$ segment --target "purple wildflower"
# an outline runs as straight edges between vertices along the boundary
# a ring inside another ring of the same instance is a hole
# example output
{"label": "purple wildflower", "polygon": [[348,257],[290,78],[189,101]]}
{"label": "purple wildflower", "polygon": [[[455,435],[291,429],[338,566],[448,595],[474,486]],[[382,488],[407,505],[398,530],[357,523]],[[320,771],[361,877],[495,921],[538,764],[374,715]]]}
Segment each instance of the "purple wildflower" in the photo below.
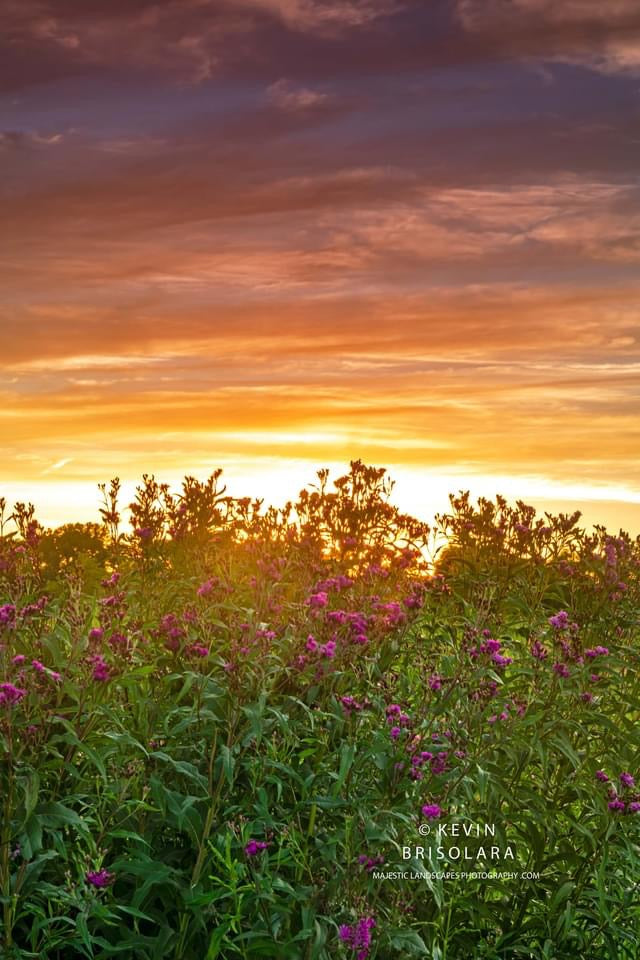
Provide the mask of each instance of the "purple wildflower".
{"label": "purple wildflower", "polygon": [[115,879],[115,874],[111,873],[104,868],[103,868],[98,871],[89,871],[86,875],[86,882],[93,886],[100,889],[109,886]]}
{"label": "purple wildflower", "polygon": [[356,960],[365,960],[368,955],[371,944],[371,931],[376,925],[375,921],[373,917],[365,917],[360,919],[357,923],[351,926],[344,924],[339,927],[339,936],[342,942],[348,945],[352,950],[357,951],[356,956]]}
{"label": "purple wildflower", "polygon": [[251,839],[246,845],[244,849],[245,855],[248,857],[253,857],[257,855],[268,848],[269,843]]}
{"label": "purple wildflower", "polygon": [[422,808],[422,812],[423,816],[430,820],[435,820],[440,818],[442,814],[442,810],[438,804],[425,804]]}
{"label": "purple wildflower", "polygon": [[5,682],[0,684],[0,705],[5,704],[11,706],[17,703],[26,695],[27,691],[17,687],[11,683]]}

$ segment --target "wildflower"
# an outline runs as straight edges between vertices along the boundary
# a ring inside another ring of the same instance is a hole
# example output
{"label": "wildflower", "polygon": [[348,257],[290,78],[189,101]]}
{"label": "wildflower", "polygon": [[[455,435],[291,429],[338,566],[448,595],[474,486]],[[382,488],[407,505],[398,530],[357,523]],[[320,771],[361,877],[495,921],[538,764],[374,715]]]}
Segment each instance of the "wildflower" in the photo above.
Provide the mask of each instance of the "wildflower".
{"label": "wildflower", "polygon": [[565,630],[569,625],[569,616],[567,612],[562,610],[548,619],[549,624],[556,630]]}
{"label": "wildflower", "polygon": [[581,695],[581,700],[588,703],[592,703],[594,699],[593,694],[588,691],[584,691]]}
{"label": "wildflower", "polygon": [[513,658],[504,656],[497,652],[494,652],[491,657],[491,660],[498,666],[507,666],[513,662]]}
{"label": "wildflower", "polygon": [[609,649],[603,646],[597,646],[597,647],[585,650],[585,656],[591,659],[593,659],[599,656],[605,656],[609,654]]}
{"label": "wildflower", "polygon": [[367,872],[371,872],[378,866],[385,862],[383,855],[378,855],[374,858],[369,857],[365,854],[360,854],[358,858],[358,863],[365,868]]}
{"label": "wildflower", "polygon": [[609,777],[607,775],[602,769],[596,771],[595,776],[600,782],[607,782],[609,781]]}
{"label": "wildflower", "polygon": [[616,798],[608,802],[608,808],[612,811],[616,812],[617,811],[623,812],[625,809],[625,803],[617,798]]}
{"label": "wildflower", "polygon": [[334,657],[336,648],[336,644],[334,640],[328,640],[321,648],[321,652],[330,659]]}
{"label": "wildflower", "polygon": [[248,857],[254,857],[264,850],[268,849],[269,843],[255,840],[250,840],[246,845],[244,849],[245,855]]}
{"label": "wildflower", "polygon": [[568,668],[565,663],[558,662],[554,664],[553,669],[559,676],[565,678],[569,677],[570,673]]}
{"label": "wildflower", "polygon": [[314,652],[317,650],[318,646],[317,642],[313,636],[314,635],[309,635],[305,645],[306,649],[310,652]]}
{"label": "wildflower", "polygon": [[429,820],[435,820],[440,818],[442,814],[442,810],[438,804],[427,804],[422,806],[422,812],[423,816]]}
{"label": "wildflower", "polygon": [[93,628],[89,631],[88,638],[91,641],[101,641],[104,635],[104,630],[98,626],[97,628]]}
{"label": "wildflower", "polygon": [[356,960],[366,960],[371,944],[371,931],[376,925],[375,921],[373,917],[360,918],[357,923],[351,926],[344,924],[339,927],[339,936],[342,942],[351,947],[351,949],[357,951]]}
{"label": "wildflower", "polygon": [[629,772],[622,772],[619,778],[621,783],[626,787],[632,787],[636,784],[634,778]]}
{"label": "wildflower", "polygon": [[110,885],[115,879],[115,874],[111,873],[103,868],[98,871],[89,871],[86,875],[86,881],[88,883],[96,888],[104,888]]}
{"label": "wildflower", "polygon": [[320,591],[316,593],[311,595],[306,602],[310,607],[315,608],[321,608],[326,606],[328,602],[328,595],[325,591]]}
{"label": "wildflower", "polygon": [[393,740],[397,740],[401,733],[401,728],[397,726],[393,726],[390,731],[390,735],[392,739]]}
{"label": "wildflower", "polygon": [[345,695],[340,698],[341,703],[346,717],[350,717],[353,711],[358,711],[363,709],[363,704],[359,703],[355,698],[349,695]]}
{"label": "wildflower", "polygon": [[190,652],[195,655],[203,658],[208,656],[209,652],[208,648],[199,644],[195,644],[190,647]]}
{"label": "wildflower", "polygon": [[87,661],[93,665],[93,680],[100,682],[105,682],[109,680],[110,674],[108,665],[102,656],[103,655],[97,654],[89,657]]}
{"label": "wildflower", "polygon": [[17,703],[26,695],[27,691],[17,687],[11,683],[6,682],[4,683],[0,683],[0,705],[5,704],[10,706]]}
{"label": "wildflower", "polygon": [[15,624],[16,608],[14,604],[5,604],[0,607],[0,626],[12,626]]}
{"label": "wildflower", "polygon": [[544,646],[537,639],[533,644],[531,648],[531,653],[533,657],[539,660],[544,660],[548,656],[548,652]]}
{"label": "wildflower", "polygon": [[627,808],[628,812],[633,813],[639,812],[640,810],[640,802],[636,801],[630,802]]}
{"label": "wildflower", "polygon": [[32,668],[38,672],[38,673],[42,673],[46,672],[46,668],[39,660],[35,659],[31,661]]}
{"label": "wildflower", "polygon": [[22,664],[24,663],[26,658],[25,655],[21,654],[16,654],[12,659],[12,663],[18,665]]}
{"label": "wildflower", "polygon": [[447,769],[447,751],[442,751],[435,756],[431,762],[431,771],[434,776],[444,773]]}
{"label": "wildflower", "polygon": [[213,590],[214,585],[212,579],[208,579],[200,585],[197,591],[197,595],[201,597],[205,597],[209,595]]}
{"label": "wildflower", "polygon": [[442,687],[442,678],[436,674],[434,674],[428,679],[428,684],[431,690],[435,692],[439,691]]}
{"label": "wildflower", "polygon": [[595,674],[591,674],[589,680],[593,683],[595,683],[601,680],[601,675]]}

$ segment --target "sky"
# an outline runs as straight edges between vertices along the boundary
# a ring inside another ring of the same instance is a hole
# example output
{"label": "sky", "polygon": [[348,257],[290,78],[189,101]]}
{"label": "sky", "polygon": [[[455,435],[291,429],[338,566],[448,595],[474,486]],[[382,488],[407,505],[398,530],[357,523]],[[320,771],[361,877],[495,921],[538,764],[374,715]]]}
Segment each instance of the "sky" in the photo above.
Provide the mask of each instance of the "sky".
{"label": "sky", "polygon": [[446,506],[448,491],[523,499],[545,510],[583,510],[585,521],[640,533],[640,272],[640,5],[634,0],[106,0],[0,0],[0,444],[0,496],[33,501],[44,524],[98,519],[97,483],[119,475],[128,494],[146,471],[174,485],[187,473],[202,478],[222,466],[230,492],[282,504],[327,465],[336,477],[353,458],[389,468],[398,504],[426,520]]}

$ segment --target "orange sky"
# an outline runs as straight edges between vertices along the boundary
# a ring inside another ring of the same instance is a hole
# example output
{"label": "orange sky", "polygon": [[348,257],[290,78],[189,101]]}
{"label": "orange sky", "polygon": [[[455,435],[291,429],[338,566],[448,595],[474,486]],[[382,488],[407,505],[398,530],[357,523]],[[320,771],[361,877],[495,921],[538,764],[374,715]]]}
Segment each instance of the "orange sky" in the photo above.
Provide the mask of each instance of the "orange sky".
{"label": "orange sky", "polygon": [[4,6],[0,55],[0,139],[3,295],[0,310],[0,434],[3,450],[0,496],[34,501],[44,523],[97,518],[97,483],[119,474],[129,490],[145,471],[176,484],[186,472],[202,477],[222,465],[231,492],[279,502],[296,494],[323,464],[339,470],[355,457],[390,468],[400,505],[425,518],[446,507],[446,492],[500,493],[551,509],[583,509],[586,520],[640,532],[639,303],[638,83],[640,71],[640,14],[634,2],[517,0],[506,14],[495,0],[437,0],[432,6],[410,0],[239,0],[232,2],[28,0]]}

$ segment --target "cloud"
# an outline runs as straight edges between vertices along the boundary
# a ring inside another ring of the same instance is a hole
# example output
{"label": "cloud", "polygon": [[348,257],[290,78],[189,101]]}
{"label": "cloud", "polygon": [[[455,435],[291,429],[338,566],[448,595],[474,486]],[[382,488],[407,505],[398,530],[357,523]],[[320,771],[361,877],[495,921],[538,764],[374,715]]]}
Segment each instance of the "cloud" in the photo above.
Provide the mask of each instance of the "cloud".
{"label": "cloud", "polygon": [[302,87],[297,88],[285,79],[280,79],[269,86],[267,93],[267,98],[279,108],[288,111],[305,111],[319,107],[327,103],[329,96],[325,93]]}
{"label": "cloud", "polygon": [[266,11],[275,15],[288,25],[295,29],[304,31],[311,30],[332,31],[336,28],[351,28],[364,26],[380,18],[396,12],[406,5],[399,0],[236,0],[241,5]]}
{"label": "cloud", "polygon": [[465,29],[476,36],[491,38],[496,46],[517,56],[527,56],[549,61],[572,63],[611,73],[621,72],[640,73],[640,8],[635,0],[607,0],[606,4],[597,0],[519,0],[456,0],[457,15]]}

